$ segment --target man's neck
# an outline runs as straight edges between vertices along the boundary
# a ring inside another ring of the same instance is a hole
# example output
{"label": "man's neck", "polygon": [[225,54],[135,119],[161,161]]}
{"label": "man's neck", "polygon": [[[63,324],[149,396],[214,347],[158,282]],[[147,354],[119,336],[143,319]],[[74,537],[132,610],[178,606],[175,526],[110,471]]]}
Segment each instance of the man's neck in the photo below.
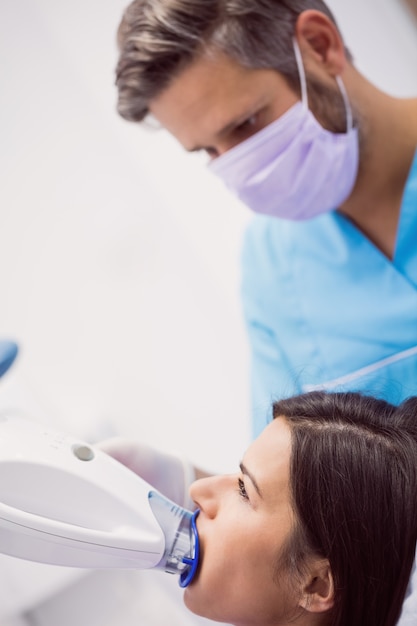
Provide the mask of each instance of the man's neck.
{"label": "man's neck", "polygon": [[375,88],[353,69],[350,78],[353,105],[358,113],[360,129],[360,165],[357,179],[353,192],[340,209],[388,258],[393,259],[403,192],[417,145],[417,99],[399,99],[386,95]]}

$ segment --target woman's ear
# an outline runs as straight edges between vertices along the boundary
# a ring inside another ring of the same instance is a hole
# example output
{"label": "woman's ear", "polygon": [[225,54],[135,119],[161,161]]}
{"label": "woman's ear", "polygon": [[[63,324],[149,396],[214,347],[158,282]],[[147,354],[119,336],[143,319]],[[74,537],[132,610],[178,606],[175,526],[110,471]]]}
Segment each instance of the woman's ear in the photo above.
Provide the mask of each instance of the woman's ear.
{"label": "woman's ear", "polygon": [[328,560],[320,560],[315,562],[311,568],[307,579],[303,588],[303,594],[299,604],[303,608],[307,611],[314,613],[326,612],[334,606],[334,581]]}
{"label": "woman's ear", "polygon": [[341,74],[347,63],[344,44],[341,36],[334,22],[321,12],[313,9],[301,12],[298,17],[295,28],[295,33],[306,68],[312,64],[325,71],[333,77],[337,75]]}

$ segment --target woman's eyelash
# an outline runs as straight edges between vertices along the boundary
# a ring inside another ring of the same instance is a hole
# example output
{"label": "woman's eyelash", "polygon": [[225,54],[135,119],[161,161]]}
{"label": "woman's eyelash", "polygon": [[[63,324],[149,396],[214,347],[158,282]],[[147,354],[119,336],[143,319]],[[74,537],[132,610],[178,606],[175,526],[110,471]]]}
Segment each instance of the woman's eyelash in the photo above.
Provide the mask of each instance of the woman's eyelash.
{"label": "woman's eyelash", "polygon": [[244,481],[240,478],[238,478],[238,491],[241,497],[245,500],[249,500],[249,499],[245,486]]}

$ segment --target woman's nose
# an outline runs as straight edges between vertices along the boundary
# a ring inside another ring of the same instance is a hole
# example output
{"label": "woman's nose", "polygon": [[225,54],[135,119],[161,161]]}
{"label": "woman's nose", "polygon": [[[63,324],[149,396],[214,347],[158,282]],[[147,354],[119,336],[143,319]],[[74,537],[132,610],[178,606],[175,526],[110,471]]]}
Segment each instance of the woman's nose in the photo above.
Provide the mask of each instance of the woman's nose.
{"label": "woman's nose", "polygon": [[222,477],[218,476],[214,476],[212,477],[205,478],[195,481],[190,488],[190,495],[199,509],[209,517],[213,517],[216,515],[219,504],[220,496],[221,492],[220,487]]}

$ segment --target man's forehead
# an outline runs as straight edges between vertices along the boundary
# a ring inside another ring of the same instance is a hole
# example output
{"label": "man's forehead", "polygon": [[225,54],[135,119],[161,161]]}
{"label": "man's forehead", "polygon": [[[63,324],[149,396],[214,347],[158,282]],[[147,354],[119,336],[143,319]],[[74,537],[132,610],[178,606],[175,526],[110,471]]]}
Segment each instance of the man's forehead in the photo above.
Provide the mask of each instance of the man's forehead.
{"label": "man's forehead", "polygon": [[263,74],[272,71],[246,68],[220,52],[207,56],[200,56],[184,69],[169,85],[162,93],[150,102],[149,109],[154,117],[189,150],[204,144],[216,134],[227,131],[229,125],[236,123],[247,114],[251,114],[252,110],[262,98],[261,88]]}

